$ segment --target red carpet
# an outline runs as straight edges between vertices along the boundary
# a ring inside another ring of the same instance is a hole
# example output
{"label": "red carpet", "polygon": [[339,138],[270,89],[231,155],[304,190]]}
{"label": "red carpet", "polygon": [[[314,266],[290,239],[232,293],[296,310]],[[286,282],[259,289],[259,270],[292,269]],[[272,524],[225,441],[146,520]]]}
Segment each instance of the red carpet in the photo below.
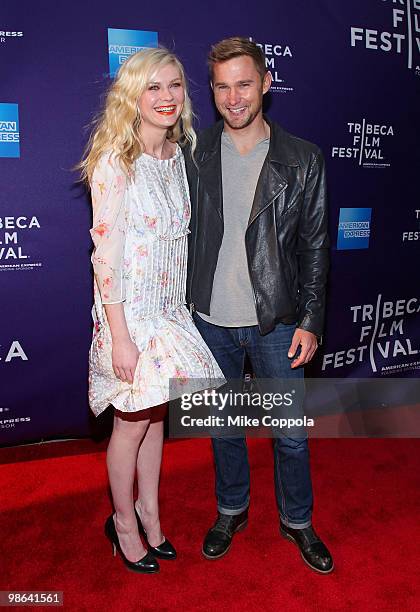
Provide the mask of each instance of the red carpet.
{"label": "red carpet", "polygon": [[333,439],[311,441],[312,467],[315,496],[314,524],[334,554],[336,570],[327,576],[314,573],[301,560],[296,547],[279,537],[272,481],[272,459],[270,441],[252,439],[249,444],[252,469],[252,504],[248,529],[236,536],[230,554],[218,561],[206,561],[200,554],[202,537],[215,515],[210,444],[208,440],[172,441],[165,446],[161,491],[161,517],[164,530],[180,551],[176,562],[161,562],[161,574],[149,576],[137,575],[126,570],[119,557],[113,559],[111,546],[103,534],[103,523],[111,509],[107,488],[104,452],[90,442],[64,442],[18,449],[0,449],[0,484],[3,495],[1,524],[2,562],[0,590],[60,590],[64,592],[64,609],[97,611],[216,610],[267,610],[302,611],[357,610],[406,611],[419,610],[419,444],[417,440]]}

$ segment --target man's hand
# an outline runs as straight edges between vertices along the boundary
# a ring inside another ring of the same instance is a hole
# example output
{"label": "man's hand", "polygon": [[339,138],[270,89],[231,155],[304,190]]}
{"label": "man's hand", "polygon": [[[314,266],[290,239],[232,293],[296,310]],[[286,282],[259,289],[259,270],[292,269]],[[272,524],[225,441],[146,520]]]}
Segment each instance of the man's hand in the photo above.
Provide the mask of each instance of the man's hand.
{"label": "man's hand", "polygon": [[296,368],[309,362],[315,353],[318,345],[316,336],[311,332],[298,328],[297,328],[293,336],[292,342],[289,348],[288,357],[292,358],[296,353],[300,345],[301,351],[299,356],[291,362],[291,368]]}

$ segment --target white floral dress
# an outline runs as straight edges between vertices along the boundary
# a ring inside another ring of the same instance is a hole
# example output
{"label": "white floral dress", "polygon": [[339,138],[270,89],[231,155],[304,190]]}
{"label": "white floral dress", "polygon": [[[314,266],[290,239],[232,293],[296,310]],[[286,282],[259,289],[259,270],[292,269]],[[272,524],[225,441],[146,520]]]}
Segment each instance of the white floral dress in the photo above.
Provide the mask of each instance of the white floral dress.
{"label": "white floral dress", "polygon": [[[127,178],[114,157],[109,154],[104,155],[98,163],[92,178],[93,227],[90,232],[94,243],[92,259],[94,271],[94,330],[89,362],[89,400],[92,411],[98,416],[111,404],[120,411],[134,412],[164,403],[169,399],[169,380],[177,379],[178,384],[200,378],[202,388],[210,387],[215,379],[223,380],[223,375],[213,356],[198,332],[185,305],[188,224],[190,219],[190,203],[183,156],[178,144],[175,155],[167,160],[158,160],[146,154],[141,155],[135,163],[133,179]],[[125,316],[131,337],[138,347],[140,355],[135,372],[133,384],[122,382],[115,376],[112,366],[112,344],[110,331],[103,305],[123,302]]]}

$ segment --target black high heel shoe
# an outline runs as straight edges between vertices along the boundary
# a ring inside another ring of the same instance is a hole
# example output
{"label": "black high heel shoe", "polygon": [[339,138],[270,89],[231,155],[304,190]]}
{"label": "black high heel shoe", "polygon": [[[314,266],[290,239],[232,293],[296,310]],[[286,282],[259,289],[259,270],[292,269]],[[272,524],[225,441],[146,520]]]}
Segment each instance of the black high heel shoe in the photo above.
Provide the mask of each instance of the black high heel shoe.
{"label": "black high heel shoe", "polygon": [[157,561],[151,552],[147,552],[146,555],[136,562],[129,561],[124,554],[121,548],[113,517],[113,514],[106,520],[105,527],[105,534],[110,540],[113,545],[113,554],[116,555],[116,551],[118,551],[124,563],[128,569],[140,573],[154,573],[159,572],[160,567]]}
{"label": "black high heel shoe", "polygon": [[146,532],[142,524],[139,514],[138,514],[136,506],[134,506],[135,513],[137,521],[139,532],[143,535],[147,542],[149,550],[154,556],[160,559],[169,560],[173,560],[177,558],[176,550],[172,544],[165,538],[162,544],[156,547],[151,546],[148,541]]}

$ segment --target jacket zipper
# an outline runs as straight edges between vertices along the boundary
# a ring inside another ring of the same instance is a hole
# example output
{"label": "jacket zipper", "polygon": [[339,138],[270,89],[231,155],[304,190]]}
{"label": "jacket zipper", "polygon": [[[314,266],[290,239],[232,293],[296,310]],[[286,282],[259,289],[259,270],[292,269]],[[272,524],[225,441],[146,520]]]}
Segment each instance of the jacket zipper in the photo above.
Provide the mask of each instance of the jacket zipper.
{"label": "jacket zipper", "polygon": [[[259,327],[261,332],[261,328],[258,311],[257,304],[256,294],[252,278],[252,276],[249,264],[248,248],[246,244],[247,264],[248,272],[251,286],[253,294],[254,303]],[[252,221],[253,224],[259,215],[266,210],[267,207],[271,205],[273,201],[283,193],[287,187],[287,184],[283,189],[270,200],[264,208],[264,209],[257,214]],[[246,231],[245,233],[245,245],[246,243]]]}
{"label": "jacket zipper", "polygon": [[246,250],[246,255],[248,272],[251,286],[252,290],[256,314],[259,328],[261,329],[258,311],[256,295],[253,282],[250,268],[249,263],[248,248],[245,242]]}

